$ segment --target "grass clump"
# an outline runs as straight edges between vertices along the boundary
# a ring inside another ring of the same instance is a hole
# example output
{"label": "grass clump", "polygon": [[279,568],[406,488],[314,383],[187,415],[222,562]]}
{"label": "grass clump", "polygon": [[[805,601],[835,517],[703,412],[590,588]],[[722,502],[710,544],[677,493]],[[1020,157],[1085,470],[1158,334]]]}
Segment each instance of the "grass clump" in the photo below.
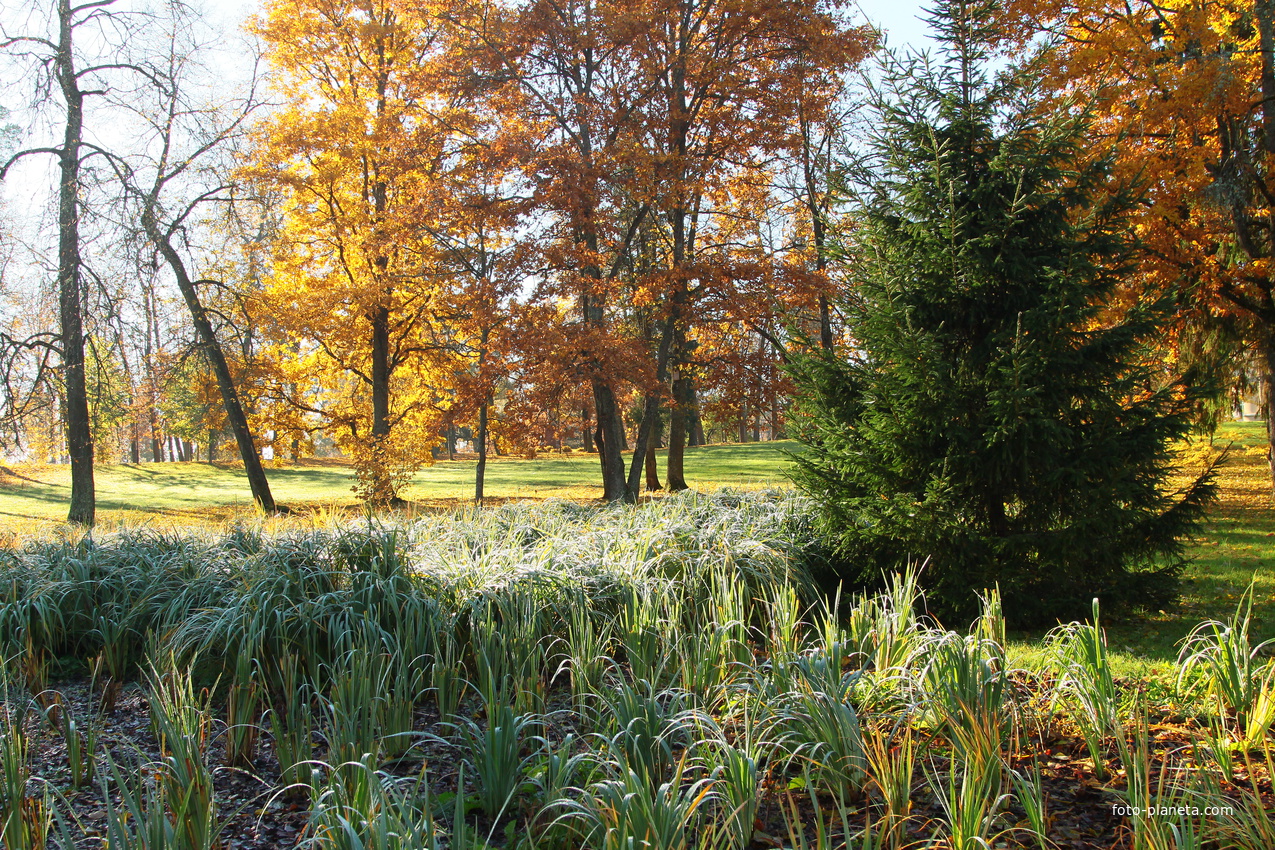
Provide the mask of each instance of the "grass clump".
{"label": "grass clump", "polygon": [[[1119,675],[1097,620],[1060,627],[1031,671],[1020,668],[1007,648],[1004,615],[993,591],[970,630],[953,631],[929,617],[913,571],[889,577],[883,590],[822,597],[810,578],[803,498],[789,493],[685,495],[638,507],[588,508],[567,503],[498,507],[391,525],[370,521],[280,532],[175,537],[138,532],[32,545],[5,555],[0,617],[23,628],[10,642],[0,739],[0,813],[17,836],[48,832],[65,847],[105,837],[115,846],[212,848],[232,835],[243,847],[394,848],[492,847],[525,850],[593,848],[919,847],[1155,844],[1161,829],[1118,814],[1113,805],[1187,800],[1220,812],[1172,825],[1210,844],[1235,847],[1269,834],[1272,729],[1259,722],[1272,671],[1245,604],[1182,645],[1190,670],[1165,706]],[[1254,688],[1231,702],[1212,677],[1237,669]]]}

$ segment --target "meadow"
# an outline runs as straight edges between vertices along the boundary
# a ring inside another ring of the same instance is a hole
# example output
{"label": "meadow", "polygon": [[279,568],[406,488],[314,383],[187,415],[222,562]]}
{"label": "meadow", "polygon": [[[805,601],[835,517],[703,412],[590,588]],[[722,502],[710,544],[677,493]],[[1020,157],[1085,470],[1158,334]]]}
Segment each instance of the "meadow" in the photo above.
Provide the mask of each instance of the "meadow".
{"label": "meadow", "polygon": [[[96,470],[99,524],[108,527],[120,524],[170,528],[249,519],[255,514],[241,464],[171,463],[99,465]],[[490,457],[484,487],[488,502],[561,498],[588,501],[602,498],[597,454],[548,452],[534,458]],[[0,531],[29,535],[55,531],[65,520],[70,490],[68,465],[24,465],[0,469]],[[790,441],[705,446],[685,450],[688,481],[696,490],[785,485],[785,471],[798,444]],[[336,511],[360,514],[353,491],[355,476],[347,461],[310,459],[294,463],[282,461],[266,470],[276,501],[301,515]],[[402,495],[415,510],[434,511],[468,504],[473,498],[475,460],[471,457],[452,461],[442,460],[421,470]],[[659,466],[663,473],[665,451],[661,451]]]}
{"label": "meadow", "polygon": [[[1094,622],[1064,624],[1044,635],[1007,635],[994,592],[976,623],[940,624],[927,617],[912,574],[897,574],[882,593],[825,596],[813,585],[809,504],[787,489],[680,494],[625,508],[558,499],[372,517],[329,507],[281,519],[226,516],[178,531],[161,523],[13,539],[0,553],[0,697],[0,828],[5,848],[437,848],[988,848],[1266,848],[1275,846],[1275,663],[1263,641],[1272,636],[1272,515],[1254,426],[1227,426],[1232,459],[1222,472],[1223,499],[1193,555],[1181,608],[1113,621],[1095,606]],[[743,446],[717,455],[752,486],[764,481],[746,454],[778,447]],[[568,480],[560,467],[547,467],[545,479]]]}

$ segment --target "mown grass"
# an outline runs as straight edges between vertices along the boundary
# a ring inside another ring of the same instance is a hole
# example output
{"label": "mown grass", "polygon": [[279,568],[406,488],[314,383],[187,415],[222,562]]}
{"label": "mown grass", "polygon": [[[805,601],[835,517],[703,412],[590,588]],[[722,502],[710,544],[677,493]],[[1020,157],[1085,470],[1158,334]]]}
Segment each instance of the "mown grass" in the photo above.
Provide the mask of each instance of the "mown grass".
{"label": "mown grass", "polygon": [[[95,473],[99,522],[106,526],[150,522],[171,526],[240,519],[253,515],[252,499],[241,470],[232,464],[162,463],[154,464],[98,466]],[[568,454],[547,453],[531,459],[504,457],[488,459],[485,496],[497,503],[514,499],[564,498],[590,502],[602,496],[598,455],[577,452]],[[688,481],[695,490],[710,491],[723,487],[746,488],[784,485],[789,452],[798,449],[793,441],[718,445],[687,449],[686,461]],[[8,469],[0,467],[0,529],[27,534],[56,527],[65,517],[69,499],[69,468],[65,466],[19,466]],[[272,466],[266,470],[276,501],[301,513],[345,508],[359,510],[353,493],[354,475],[348,464],[334,460],[313,460]],[[420,471],[403,496],[420,509],[435,510],[467,503],[473,497],[475,462],[471,459],[438,462]],[[665,452],[660,452],[660,472],[663,477]]]}
{"label": "mown grass", "polygon": [[[1257,643],[1275,637],[1275,503],[1272,499],[1265,443],[1265,424],[1261,422],[1238,422],[1223,424],[1214,440],[1216,448],[1229,448],[1226,462],[1218,469],[1219,498],[1198,538],[1187,547],[1188,564],[1184,572],[1178,606],[1105,623],[1112,650],[1112,665],[1118,675],[1145,679],[1153,684],[1176,677],[1175,663],[1180,643],[1197,623],[1206,620],[1224,620],[1234,609],[1251,582],[1253,587],[1253,636]],[[1040,633],[1016,635],[1011,649],[1018,663],[1031,665],[1040,659]]]}

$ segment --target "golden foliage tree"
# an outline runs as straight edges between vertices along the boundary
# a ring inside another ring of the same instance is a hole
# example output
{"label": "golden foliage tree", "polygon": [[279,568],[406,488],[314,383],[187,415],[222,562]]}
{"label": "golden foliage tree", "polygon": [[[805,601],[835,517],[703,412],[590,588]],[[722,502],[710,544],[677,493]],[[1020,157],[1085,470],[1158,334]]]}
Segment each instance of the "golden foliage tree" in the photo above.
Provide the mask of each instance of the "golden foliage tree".
{"label": "golden foliage tree", "polygon": [[285,188],[288,200],[282,236],[262,308],[291,339],[279,356],[293,401],[325,419],[357,467],[360,495],[373,502],[391,502],[419,465],[429,462],[436,422],[437,347],[428,330],[439,296],[433,279],[424,271],[421,251],[412,249],[422,236],[415,223],[416,203],[441,155],[446,106],[433,96],[429,76],[441,30],[427,8],[388,0],[275,0],[254,28],[263,39],[286,105],[275,113],[261,134],[253,168],[257,178]]}
{"label": "golden foliage tree", "polygon": [[1246,3],[1212,0],[1188,0],[1112,2],[1108,0],[1011,0],[1004,8],[1005,31],[1024,40],[1045,31],[1055,41],[1050,68],[1059,91],[1091,93],[1098,118],[1096,130],[1119,143],[1121,179],[1141,181],[1149,201],[1140,211],[1139,232],[1148,250],[1141,284],[1156,291],[1178,288],[1188,294],[1188,318],[1224,315],[1236,320],[1256,353],[1266,400],[1272,481],[1275,486],[1275,393],[1275,157],[1275,5],[1268,0]]}

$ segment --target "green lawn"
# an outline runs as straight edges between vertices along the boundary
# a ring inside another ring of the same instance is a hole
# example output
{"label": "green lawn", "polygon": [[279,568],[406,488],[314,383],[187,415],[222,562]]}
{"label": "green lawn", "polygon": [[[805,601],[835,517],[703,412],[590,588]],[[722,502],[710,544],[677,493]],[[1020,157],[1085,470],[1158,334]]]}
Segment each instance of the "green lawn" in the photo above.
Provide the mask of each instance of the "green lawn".
{"label": "green lawn", "polygon": [[[1265,447],[1265,423],[1259,422],[1223,424],[1214,441],[1219,448],[1230,445],[1228,459],[1219,472],[1219,499],[1199,537],[1186,549],[1190,562],[1183,574],[1182,597],[1178,606],[1162,612],[1105,622],[1115,668],[1125,675],[1159,678],[1174,677],[1179,642],[1199,622],[1210,619],[1229,620],[1251,580],[1254,584],[1251,635],[1254,644],[1275,637],[1275,519]],[[1038,655],[1038,634],[1027,634],[1017,646],[1020,661],[1031,663]]]}
{"label": "green lawn", "polygon": [[[251,510],[251,497],[241,470],[229,465],[198,463],[163,463],[155,464],[98,466],[95,475],[100,523],[137,522],[149,516],[188,522],[228,518]],[[494,500],[559,497],[584,500],[601,498],[598,455],[576,453],[567,455],[547,454],[533,459],[489,458],[486,479],[486,495]],[[687,483],[698,489],[784,485],[789,452],[797,447],[792,441],[738,445],[716,445],[686,450]],[[69,468],[62,466],[0,468],[0,527],[21,533],[59,523],[66,515],[69,497]],[[355,505],[353,471],[341,461],[312,461],[267,469],[274,497],[281,504],[299,509]],[[476,462],[472,460],[442,461],[422,470],[404,494],[409,501],[433,508],[472,500]],[[665,473],[661,451],[660,474]]]}

